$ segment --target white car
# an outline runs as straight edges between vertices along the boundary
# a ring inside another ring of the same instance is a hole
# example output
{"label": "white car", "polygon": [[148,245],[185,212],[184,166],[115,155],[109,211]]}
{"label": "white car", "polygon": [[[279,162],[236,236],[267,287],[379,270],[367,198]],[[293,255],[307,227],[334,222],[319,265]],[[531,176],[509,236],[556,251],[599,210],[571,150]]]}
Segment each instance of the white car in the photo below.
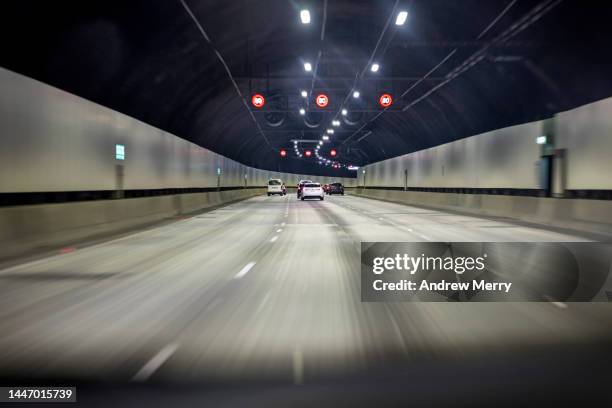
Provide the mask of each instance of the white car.
{"label": "white car", "polygon": [[318,183],[308,183],[303,185],[301,196],[301,200],[308,198],[317,198],[320,200],[324,200],[324,192],[322,186]]}
{"label": "white car", "polygon": [[281,196],[286,194],[286,189],[281,179],[270,179],[268,183],[267,191],[267,195],[270,196],[276,194],[281,195]]}
{"label": "white car", "polygon": [[300,180],[297,186],[297,198],[300,198],[301,192],[304,185],[308,183],[314,183],[310,180]]}

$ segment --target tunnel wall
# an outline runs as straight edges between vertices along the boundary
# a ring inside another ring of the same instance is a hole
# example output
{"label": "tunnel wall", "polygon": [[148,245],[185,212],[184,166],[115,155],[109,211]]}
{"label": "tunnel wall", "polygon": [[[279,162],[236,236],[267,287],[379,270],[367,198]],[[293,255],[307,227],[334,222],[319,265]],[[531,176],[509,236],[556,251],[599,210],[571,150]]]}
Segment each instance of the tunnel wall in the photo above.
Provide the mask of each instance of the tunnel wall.
{"label": "tunnel wall", "polygon": [[539,151],[535,142],[536,137],[542,134],[542,122],[534,122],[493,131],[397,157],[365,166],[358,174],[359,185],[363,185],[363,180],[365,176],[367,186],[392,187],[404,187],[407,172],[407,186],[414,187],[458,188],[462,187],[483,188],[538,189],[538,181],[537,162],[539,158]]}
{"label": "tunnel wall", "polygon": [[[269,178],[280,178],[290,185],[294,185],[303,175],[280,173],[249,167],[130,117],[16,73],[0,68],[0,170],[0,193],[116,190],[120,187],[125,190],[200,188],[215,188],[218,184],[222,187],[240,187],[247,186],[264,186]],[[355,179],[309,176],[308,178],[321,182],[340,181],[349,186],[354,185]],[[125,161],[115,160],[115,144],[125,145]],[[122,178],[118,173],[117,166],[121,166]],[[222,170],[218,181],[217,169]]]}
{"label": "tunnel wall", "polygon": [[612,98],[604,100],[589,104],[557,115],[555,119],[555,147],[565,149],[565,187],[569,190],[612,190]]}
{"label": "tunnel wall", "polygon": [[[365,181],[367,187],[378,187],[502,189],[541,189],[540,170],[540,158],[543,153],[542,146],[535,143],[537,137],[546,134],[554,141],[550,148],[563,151],[564,181],[561,190],[612,190],[612,159],[612,97],[561,113],[552,118],[552,129],[548,131],[543,120],[496,130],[364,166],[358,173],[358,185],[363,186]],[[405,173],[407,169],[407,184]]]}

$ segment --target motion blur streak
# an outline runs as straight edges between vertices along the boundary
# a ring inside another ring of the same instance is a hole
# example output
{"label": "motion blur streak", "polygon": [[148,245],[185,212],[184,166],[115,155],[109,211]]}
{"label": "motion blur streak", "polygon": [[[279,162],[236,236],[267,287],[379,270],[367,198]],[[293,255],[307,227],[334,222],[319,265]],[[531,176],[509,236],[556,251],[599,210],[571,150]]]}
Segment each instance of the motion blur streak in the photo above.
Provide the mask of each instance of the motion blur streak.
{"label": "motion blur streak", "polygon": [[[169,345],[180,345],[161,360],[147,381],[201,381],[276,380],[305,386],[321,378],[397,364],[416,364],[424,358],[487,356],[488,360],[511,350],[514,358],[536,348],[548,350],[555,346],[600,344],[610,340],[612,317],[609,304],[569,304],[564,309],[548,303],[470,304],[361,303],[359,293],[359,241],[419,241],[423,232],[432,240],[457,241],[580,241],[589,239],[551,230],[376,201],[354,196],[332,196],[323,201],[300,202],[293,195],[282,197],[256,197],[189,218],[95,245],[0,270],[0,358],[3,376],[129,380]],[[284,221],[283,238],[270,245],[270,237]],[[233,277],[247,265],[253,266],[240,280]]]}

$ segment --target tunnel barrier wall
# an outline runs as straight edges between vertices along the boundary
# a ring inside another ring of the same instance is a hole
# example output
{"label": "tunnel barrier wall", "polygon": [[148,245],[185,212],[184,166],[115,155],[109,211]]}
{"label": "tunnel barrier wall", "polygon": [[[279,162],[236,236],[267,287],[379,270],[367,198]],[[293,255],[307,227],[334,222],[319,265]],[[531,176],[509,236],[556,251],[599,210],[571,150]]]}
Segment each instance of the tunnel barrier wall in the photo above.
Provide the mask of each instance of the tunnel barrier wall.
{"label": "tunnel barrier wall", "polygon": [[125,231],[130,231],[168,219],[263,194],[266,190],[262,188],[239,189],[215,192],[184,194],[116,200],[101,200],[54,204],[29,205],[0,208],[0,260],[32,253],[56,250],[65,245],[69,245]]}
{"label": "tunnel barrier wall", "polygon": [[[290,185],[296,184],[301,177],[324,183],[340,181],[349,186],[354,185],[356,179],[299,175],[258,169],[244,165],[123,114],[19,74],[0,68],[0,170],[0,193],[65,192],[123,190],[145,190],[230,187],[235,186],[265,186],[269,178],[280,178]],[[125,147],[124,160],[116,160],[116,144]]]}

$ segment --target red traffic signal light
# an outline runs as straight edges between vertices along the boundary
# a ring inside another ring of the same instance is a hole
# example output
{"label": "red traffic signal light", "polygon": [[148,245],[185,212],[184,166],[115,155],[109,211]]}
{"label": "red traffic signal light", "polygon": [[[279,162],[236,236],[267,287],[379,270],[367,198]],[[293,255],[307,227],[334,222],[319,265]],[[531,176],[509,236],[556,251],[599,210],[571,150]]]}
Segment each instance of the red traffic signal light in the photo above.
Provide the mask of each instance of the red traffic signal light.
{"label": "red traffic signal light", "polygon": [[280,156],[282,157],[286,157],[287,153],[286,150],[282,149],[280,151]]}
{"label": "red traffic signal light", "polygon": [[254,94],[252,97],[251,101],[254,107],[258,108],[262,108],[263,107],[265,103],[265,99],[263,95],[259,94]]}
{"label": "red traffic signal light", "polygon": [[313,154],[312,153],[310,150],[306,150],[305,153],[306,156],[309,157]]}
{"label": "red traffic signal light", "polygon": [[333,148],[330,152],[330,154],[333,158],[334,157],[337,155],[337,151],[334,149]]}

